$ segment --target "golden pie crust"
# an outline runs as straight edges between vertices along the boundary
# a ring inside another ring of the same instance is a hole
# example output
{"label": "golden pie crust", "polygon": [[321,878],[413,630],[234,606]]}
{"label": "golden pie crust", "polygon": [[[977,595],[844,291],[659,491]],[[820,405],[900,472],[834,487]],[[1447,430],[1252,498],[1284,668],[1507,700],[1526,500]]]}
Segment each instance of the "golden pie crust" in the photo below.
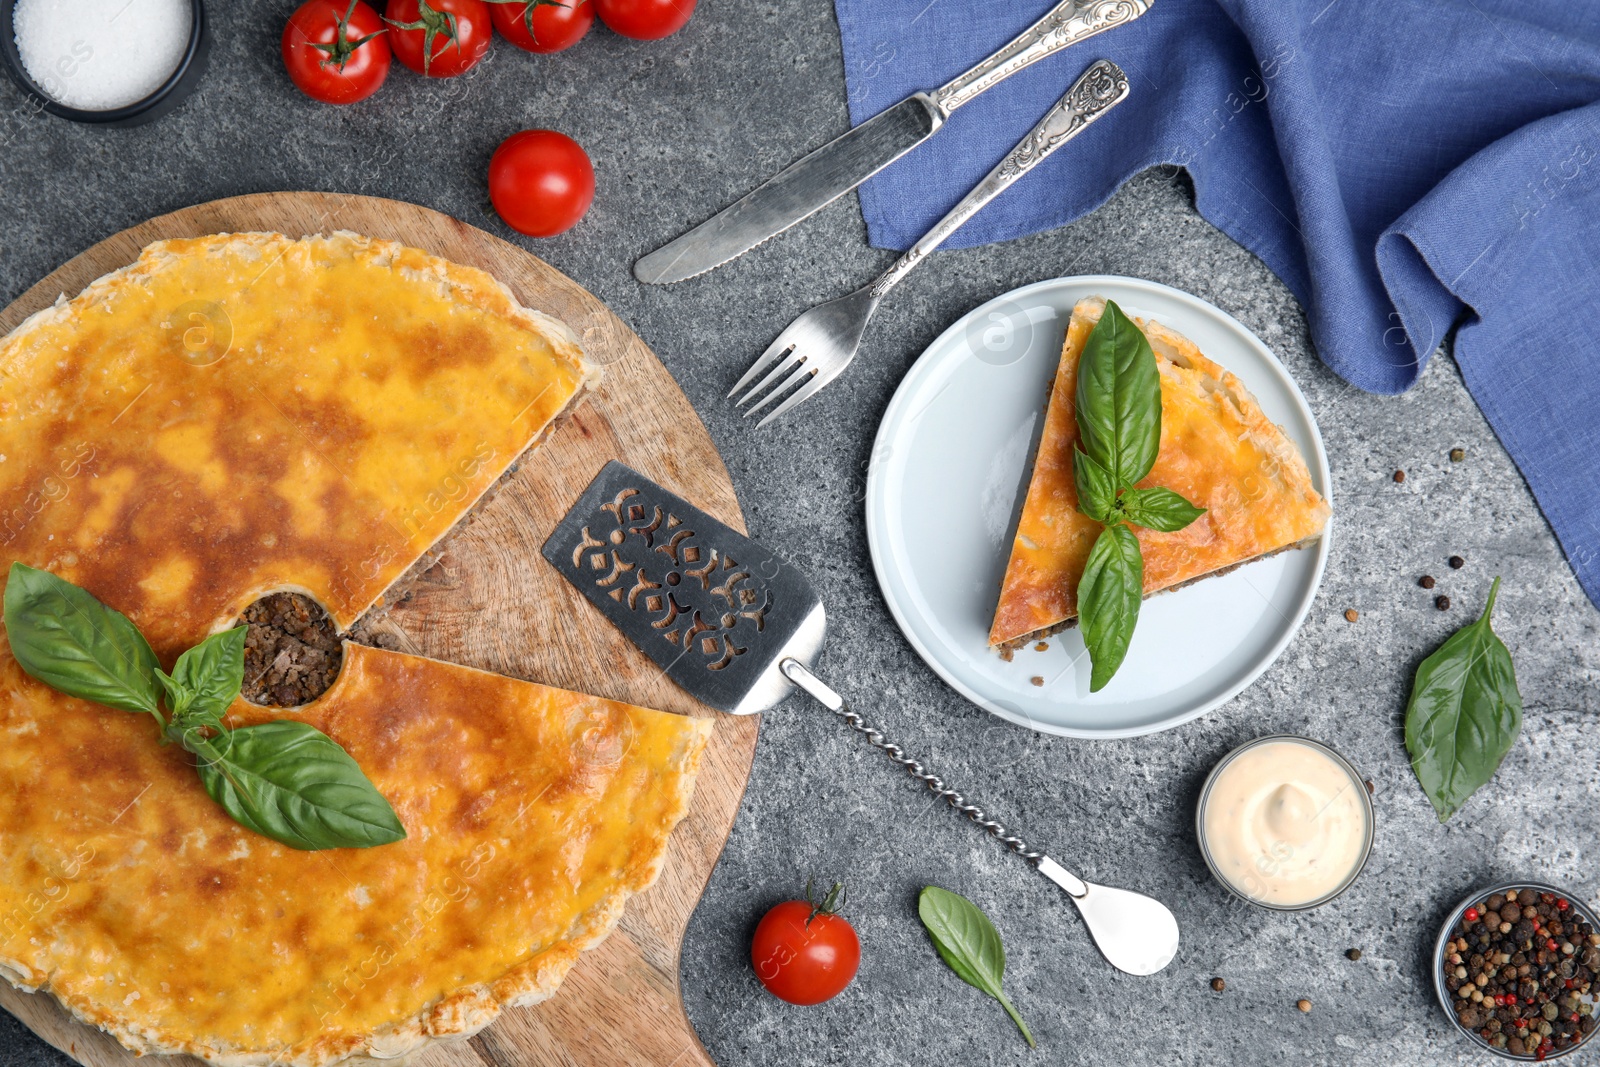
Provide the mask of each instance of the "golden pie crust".
{"label": "golden pie crust", "polygon": [[347,644],[341,676],[321,698],[296,710],[261,708],[237,700],[230,719],[237,725],[289,717],[309,722],[346,748],[394,807],[409,835],[391,846],[323,852],[295,851],[242,828],[209,800],[182,749],[156,744],[153,721],[79,701],[29,700],[37,686],[5,662],[7,744],[0,748],[0,971],[23,989],[48,988],[74,1015],[140,1052],[186,1052],[223,1064],[327,1064],[350,1056],[388,1060],[417,1051],[431,1040],[472,1034],[507,1007],[547,1000],[582,951],[603,940],[621,917],[627,897],[654,883],[669,833],[685,814],[712,720],[685,718],[394,652]]}
{"label": "golden pie crust", "polygon": [[0,553],[57,571],[139,621],[164,657],[231,620],[262,593],[286,588],[311,594],[346,629],[598,378],[567,326],[523,306],[488,274],[397,244],[343,232],[294,240],[278,234],[229,234],[154,243],[135,262],[23,322],[0,347]]}
{"label": "golden pie crust", "polygon": [[[1143,554],[1145,596],[1222,572],[1252,560],[1314,542],[1326,525],[1330,507],[1313,485],[1305,460],[1283,431],[1263,414],[1253,396],[1235,376],[1202,354],[1190,340],[1155,321],[1136,319],[1157,357],[1162,393],[1162,428],[1159,455],[1151,473],[1139,486],[1167,486],[1207,512],[1182,531],[1167,534],[1135,527]],[[1077,618],[1076,589],[1100,525],[1078,511],[1072,459],[1077,433],[1073,404],[1079,354],[1105,306],[1102,298],[1088,298],[1075,305],[1052,389],[1038,451],[989,636],[990,645],[1007,650],[1060,631]]]}
{"label": "golden pie crust", "polygon": [[[503,1007],[550,997],[580,952],[607,936],[629,897],[656,879],[671,829],[684,817],[711,723],[349,643],[335,686],[299,710],[233,705],[237,723],[292,717],[311,722],[346,747],[393,805],[409,835],[401,843],[365,850],[298,852],[242,829],[208,799],[185,753],[157,744],[153,721],[68,698],[23,674],[0,641],[0,972],[21,988],[50,991],[70,1012],[139,1052],[190,1053],[224,1064],[323,1065],[346,1059],[389,1060],[484,1027]],[[0,342],[0,558],[52,569],[132,617],[165,664],[267,593],[293,589],[317,598],[343,629],[380,598],[578,398],[597,374],[564,324],[525,307],[489,275],[397,244],[344,233],[300,239],[251,232],[155,243],[132,264],[30,318]]]}

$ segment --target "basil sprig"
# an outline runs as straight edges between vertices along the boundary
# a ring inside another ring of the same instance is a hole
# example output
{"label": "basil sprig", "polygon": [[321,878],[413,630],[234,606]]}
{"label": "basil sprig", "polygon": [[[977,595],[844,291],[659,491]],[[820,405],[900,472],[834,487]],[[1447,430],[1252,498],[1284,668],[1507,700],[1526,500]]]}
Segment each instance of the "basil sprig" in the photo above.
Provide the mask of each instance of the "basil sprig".
{"label": "basil sprig", "polygon": [[196,756],[198,773],[205,790],[241,825],[299,850],[377,846],[406,838],[405,830],[391,806],[347,752],[325,734],[302,722],[287,719],[231,730],[222,719],[243,685],[246,626],[210,636],[178,657],[171,674],[163,671],[146,639],[126,616],[104,605],[85,590],[49,572],[13,562],[4,592],[4,619],[12,655],[27,674],[68,695],[127,711],[151,714],[159,724],[162,743],[176,742]]}
{"label": "basil sprig", "polygon": [[1030,1046],[1035,1047],[1035,1041],[1026,1024],[1003,992],[1001,984],[1005,967],[1005,954],[999,934],[982,910],[962,896],[934,886],[926,886],[919,896],[918,913],[939,955],[959,978],[996,999],[1015,1023]]}
{"label": "basil sprig", "polygon": [[1442,822],[1459,810],[1473,793],[1491,779],[1520,734],[1522,704],[1509,651],[1492,629],[1491,616],[1501,580],[1495,577],[1481,618],[1456,632],[1418,667],[1405,719],[1405,740],[1414,772]]}
{"label": "basil sprig", "polygon": [[239,626],[231,630],[212,635],[180,655],[171,675],[157,668],[155,672],[175,719],[209,726],[218,731],[224,729],[219,720],[242,688],[244,669],[244,649],[248,626]]}
{"label": "basil sprig", "polygon": [[1111,301],[1106,302],[1102,315],[1086,341],[1078,362],[1075,401],[1078,442],[1074,449],[1074,477],[1080,511],[1104,526],[1091,550],[1078,589],[1078,612],[1084,639],[1092,660],[1090,691],[1099,691],[1111,680],[1125,658],[1136,625],[1143,595],[1143,555],[1132,525],[1168,534],[1185,528],[1205,512],[1168,488],[1135,486],[1151,472],[1159,452],[1162,413],[1160,375],[1153,351],[1142,331]]}

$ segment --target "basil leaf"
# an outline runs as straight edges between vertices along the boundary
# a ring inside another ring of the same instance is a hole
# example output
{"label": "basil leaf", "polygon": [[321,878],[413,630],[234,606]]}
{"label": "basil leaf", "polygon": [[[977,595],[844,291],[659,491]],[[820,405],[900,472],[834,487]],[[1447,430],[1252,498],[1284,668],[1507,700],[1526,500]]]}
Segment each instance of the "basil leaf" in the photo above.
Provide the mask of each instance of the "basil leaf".
{"label": "basil leaf", "polygon": [[1100,690],[1108,683],[1124,659],[1136,625],[1143,594],[1143,560],[1137,536],[1124,524],[1104,528],[1091,549],[1078,589],[1078,610],[1081,630],[1091,658],[1091,693]]}
{"label": "basil leaf", "polygon": [[1002,991],[1001,984],[1005,967],[1005,954],[998,932],[982,910],[964,897],[934,886],[926,886],[919,896],[918,913],[939,955],[959,978],[996,999],[1015,1023],[1031,1047],[1035,1046],[1034,1038],[1021,1017]]}
{"label": "basil leaf", "polygon": [[1196,507],[1176,492],[1164,487],[1127,489],[1118,501],[1127,521],[1139,526],[1165,533],[1176,532],[1185,528],[1205,513],[1206,509]]}
{"label": "basil leaf", "polygon": [[212,635],[180,656],[171,675],[158,671],[158,679],[167,695],[169,705],[176,716],[195,714],[208,719],[220,719],[241,691],[244,672],[244,648],[249,626],[242,625],[228,631]]}
{"label": "basil leaf", "polygon": [[1079,511],[1096,521],[1104,523],[1111,520],[1116,501],[1116,486],[1111,475],[1106,469],[1075,446],[1073,460]]}
{"label": "basil leaf", "polygon": [[1417,670],[1405,722],[1405,739],[1414,772],[1442,822],[1454,814],[1478,788],[1490,781],[1520,732],[1522,705],[1509,650],[1493,631],[1490,619],[1501,581],[1495,578],[1482,616],[1450,637]]}
{"label": "basil leaf", "polygon": [[281,720],[235,729],[209,740],[191,736],[187,743],[198,758],[198,773],[208,793],[241,825],[296,849],[309,850],[383,845],[404,839],[407,834],[390,804],[366,777],[354,759],[331,738],[302,721]]}
{"label": "basil leaf", "polygon": [[1079,359],[1074,407],[1082,450],[1109,472],[1120,489],[1130,487],[1150,473],[1158,455],[1161,432],[1161,399],[1160,378],[1154,354],[1144,335],[1115,302],[1107,301],[1101,316],[1086,341]]}
{"label": "basil leaf", "polygon": [[68,695],[131,712],[149,712],[159,717],[158,659],[138,628],[124,615],[103,605],[91,593],[51,573],[13,562],[4,593],[4,619],[12,655],[27,674]]}
{"label": "basil leaf", "polygon": [[[187,718],[190,706],[193,702],[196,694],[179,683],[170,675],[158,667],[156,671],[156,677],[173,717],[174,725]],[[163,744],[170,739],[163,735]]]}

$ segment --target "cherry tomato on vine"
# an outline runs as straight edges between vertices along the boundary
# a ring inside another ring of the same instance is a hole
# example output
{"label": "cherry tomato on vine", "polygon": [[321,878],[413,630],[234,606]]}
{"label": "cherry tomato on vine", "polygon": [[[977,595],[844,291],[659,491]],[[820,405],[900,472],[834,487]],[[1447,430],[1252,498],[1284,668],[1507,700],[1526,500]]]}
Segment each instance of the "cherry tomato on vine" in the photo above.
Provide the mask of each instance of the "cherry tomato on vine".
{"label": "cherry tomato on vine", "polygon": [[488,180],[490,196],[496,212],[511,228],[531,237],[550,237],[567,231],[581,219],[591,205],[595,192],[594,172],[589,158],[577,141],[551,130],[526,130],[509,136],[497,149],[490,162]]}
{"label": "cherry tomato on vine", "polygon": [[785,901],[769,910],[757,926],[751,945],[751,961],[765,989],[784,1001],[799,1005],[819,1004],[839,994],[856,975],[860,960],[860,944],[852,925],[835,913],[842,904],[842,886],[836,882],[821,903],[812,903],[809,885],[806,900]]}
{"label": "cherry tomato on vine", "polygon": [[569,48],[587,34],[595,18],[592,0],[490,0],[493,25],[509,42],[524,50],[537,53],[553,53]]}
{"label": "cherry tomato on vine", "polygon": [[697,0],[594,0],[599,17],[612,30],[622,36],[640,40],[653,40],[667,37],[681,29],[691,19]]}
{"label": "cherry tomato on vine", "polygon": [[489,5],[482,0],[388,0],[384,17],[389,26],[390,43],[396,58],[411,70],[431,77],[444,78],[456,76],[475,66],[487,52],[493,35]]}
{"label": "cherry tomato on vine", "polygon": [[392,60],[385,24],[374,9],[360,0],[308,0],[289,17],[281,39],[281,52],[286,70],[293,83],[311,98],[330,104],[349,104],[373,95],[386,79]]}

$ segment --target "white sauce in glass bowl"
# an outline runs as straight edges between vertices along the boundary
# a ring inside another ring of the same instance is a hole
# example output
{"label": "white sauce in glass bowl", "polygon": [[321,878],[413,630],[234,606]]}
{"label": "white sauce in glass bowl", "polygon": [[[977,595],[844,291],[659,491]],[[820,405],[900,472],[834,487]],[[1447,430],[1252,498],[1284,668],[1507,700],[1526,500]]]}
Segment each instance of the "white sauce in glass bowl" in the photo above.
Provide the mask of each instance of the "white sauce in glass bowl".
{"label": "white sauce in glass bowl", "polygon": [[1280,908],[1308,905],[1342,890],[1363,862],[1370,838],[1370,810],[1364,785],[1344,764],[1317,745],[1286,738],[1257,743],[1228,758],[1216,773],[1204,797],[1200,822],[1204,848],[1218,876],[1243,897]]}
{"label": "white sauce in glass bowl", "polygon": [[192,29],[193,13],[190,0],[16,0],[12,28],[24,68],[38,87],[59,104],[86,111],[107,111],[131,105],[151,95],[174,73],[186,52]]}

